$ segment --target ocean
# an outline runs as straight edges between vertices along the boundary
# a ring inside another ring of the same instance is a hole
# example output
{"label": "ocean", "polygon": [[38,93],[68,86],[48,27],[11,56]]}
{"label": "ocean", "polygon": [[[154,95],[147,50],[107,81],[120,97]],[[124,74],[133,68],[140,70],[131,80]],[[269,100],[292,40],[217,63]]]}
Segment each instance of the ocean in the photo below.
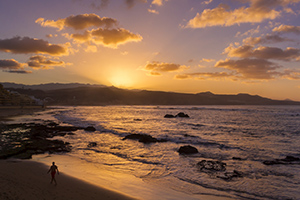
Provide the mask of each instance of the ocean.
{"label": "ocean", "polygon": [[[184,194],[186,199],[203,199],[203,195],[219,198],[246,199],[300,199],[300,162],[285,162],[280,164],[266,165],[263,161],[281,161],[288,156],[295,158],[300,158],[300,106],[105,106],[87,107],[79,106],[77,107],[56,107],[31,116],[24,116],[17,119],[23,122],[33,121],[37,123],[49,120],[65,125],[84,126],[95,126],[96,132],[88,132],[80,129],[73,134],[55,138],[71,143],[73,150],[65,155],[68,159],[60,159],[59,163],[66,170],[72,166],[67,160],[77,160],[76,167],[83,171],[89,166],[94,169],[84,175],[96,178],[97,171],[103,170],[112,174],[120,174],[133,177],[141,183],[159,188],[170,192],[163,199],[175,199],[175,194]],[[146,134],[165,142],[145,144],[138,141],[123,138],[130,134]],[[199,152],[195,154],[183,155],[178,153],[178,149],[186,145],[194,146]],[[200,161],[208,163],[221,163],[225,167],[221,169],[199,166]],[[184,112],[190,118],[163,118],[167,114],[175,115],[180,112]],[[48,156],[39,155],[34,159],[40,161]],[[150,197],[140,196],[144,199],[153,199]]]}

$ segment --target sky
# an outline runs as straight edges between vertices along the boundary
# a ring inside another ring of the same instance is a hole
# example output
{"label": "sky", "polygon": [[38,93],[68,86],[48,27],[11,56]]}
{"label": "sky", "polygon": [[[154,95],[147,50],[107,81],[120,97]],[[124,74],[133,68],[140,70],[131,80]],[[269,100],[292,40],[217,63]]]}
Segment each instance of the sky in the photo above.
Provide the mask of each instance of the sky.
{"label": "sky", "polygon": [[32,85],[50,83],[77,83],[100,84],[129,89],[138,89],[192,93],[196,93],[209,91],[216,94],[231,94],[246,93],[280,100],[287,99],[300,101],[300,0],[136,0],[0,0],[0,82],[12,82]]}

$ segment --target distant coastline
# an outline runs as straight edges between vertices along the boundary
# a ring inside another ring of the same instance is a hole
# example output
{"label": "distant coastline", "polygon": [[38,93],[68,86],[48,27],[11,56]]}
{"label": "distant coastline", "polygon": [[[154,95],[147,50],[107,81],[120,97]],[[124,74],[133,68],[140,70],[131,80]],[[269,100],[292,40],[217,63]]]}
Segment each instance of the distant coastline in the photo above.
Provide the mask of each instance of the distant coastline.
{"label": "distant coastline", "polygon": [[284,100],[275,100],[268,98],[244,93],[240,93],[235,95],[221,94],[215,94],[210,92],[190,93],[165,92],[161,91],[137,90],[132,90],[122,89],[111,86],[95,85],[74,83],[64,84],[55,83],[36,85],[27,85],[11,83],[1,83],[5,89],[20,94],[30,96],[46,105],[78,106],[92,106],[115,105],[300,105],[300,101]]}

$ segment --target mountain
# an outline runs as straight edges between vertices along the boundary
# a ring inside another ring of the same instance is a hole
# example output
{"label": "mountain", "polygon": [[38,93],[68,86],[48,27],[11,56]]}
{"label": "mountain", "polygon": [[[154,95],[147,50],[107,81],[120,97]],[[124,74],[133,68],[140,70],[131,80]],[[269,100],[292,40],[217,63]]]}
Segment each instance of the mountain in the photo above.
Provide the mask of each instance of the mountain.
{"label": "mountain", "polygon": [[206,92],[194,94],[186,93],[166,92],[158,91],[136,90],[129,90],[112,87],[84,85],[79,87],[75,87],[49,90],[45,89],[25,89],[28,87],[18,88],[6,88],[11,91],[13,90],[21,94],[25,94],[45,101],[49,105],[89,105],[93,106],[102,105],[300,105],[300,102],[282,100],[274,100],[256,95],[243,94],[231,95],[224,95],[214,94],[210,92]]}
{"label": "mountain", "polygon": [[89,84],[73,83],[50,83],[46,84],[30,85],[19,84],[15,83],[7,82],[2,82],[1,84],[2,84],[4,88],[8,88],[23,89],[42,90],[46,91],[51,90],[64,89],[80,87],[106,87],[103,85],[93,85]]}

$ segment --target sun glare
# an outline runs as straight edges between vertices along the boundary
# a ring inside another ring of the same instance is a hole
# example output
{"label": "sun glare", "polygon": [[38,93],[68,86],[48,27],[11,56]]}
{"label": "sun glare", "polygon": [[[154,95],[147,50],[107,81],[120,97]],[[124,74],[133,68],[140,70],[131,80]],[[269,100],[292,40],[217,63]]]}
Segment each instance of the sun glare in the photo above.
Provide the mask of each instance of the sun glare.
{"label": "sun glare", "polygon": [[124,88],[127,88],[133,86],[133,81],[130,75],[127,75],[129,74],[123,71],[119,71],[121,72],[114,73],[110,79],[109,77],[109,80],[113,86]]}

